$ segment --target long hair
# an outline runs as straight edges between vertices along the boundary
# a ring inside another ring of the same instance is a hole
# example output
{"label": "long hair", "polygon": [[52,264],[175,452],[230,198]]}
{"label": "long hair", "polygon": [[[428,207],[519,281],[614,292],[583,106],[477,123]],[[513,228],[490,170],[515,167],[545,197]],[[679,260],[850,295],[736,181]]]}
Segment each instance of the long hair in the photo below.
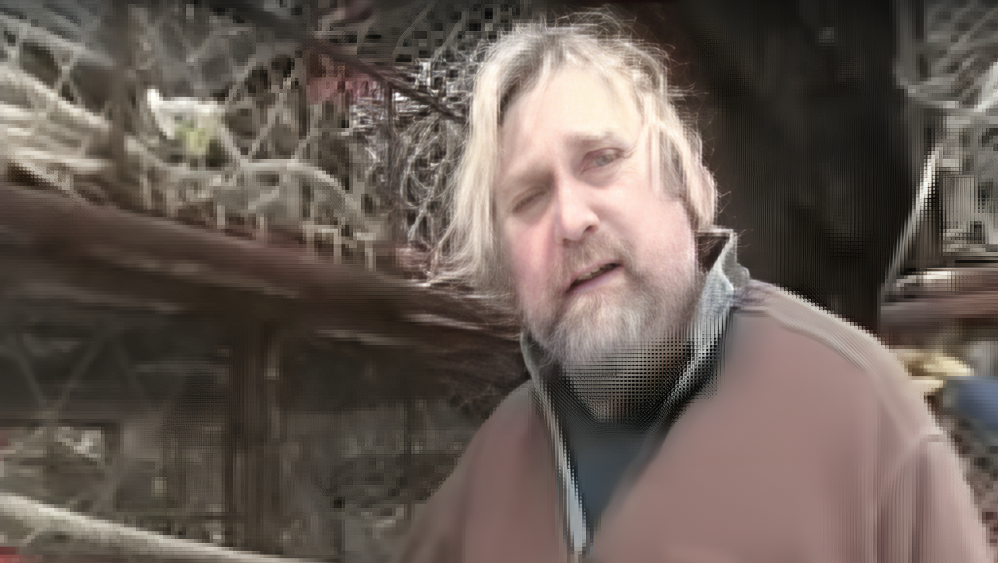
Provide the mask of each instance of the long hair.
{"label": "long hair", "polygon": [[539,23],[522,24],[487,47],[472,90],[466,143],[449,190],[450,222],[434,251],[432,273],[434,279],[466,285],[483,294],[509,298],[510,285],[508,268],[503,267],[502,248],[494,216],[493,191],[500,155],[500,131],[506,109],[516,97],[546,80],[559,69],[570,66],[595,71],[603,80],[627,85],[646,125],[656,131],[664,182],[662,187],[683,201],[695,231],[713,226],[717,196],[714,179],[703,163],[699,136],[683,123],[673,103],[674,94],[667,79],[666,58],[662,50],[636,42],[617,19],[604,13],[594,13],[550,24]]}

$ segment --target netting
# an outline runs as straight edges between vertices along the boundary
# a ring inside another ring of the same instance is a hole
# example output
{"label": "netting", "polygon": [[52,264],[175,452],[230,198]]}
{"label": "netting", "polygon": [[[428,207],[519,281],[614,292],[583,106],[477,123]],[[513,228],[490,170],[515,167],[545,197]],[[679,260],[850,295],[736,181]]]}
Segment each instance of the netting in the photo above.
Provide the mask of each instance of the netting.
{"label": "netting", "polygon": [[[941,115],[941,125],[935,132],[936,145],[925,165],[925,176],[930,178],[939,173],[943,214],[942,250],[946,253],[985,253],[998,251],[998,231],[995,227],[997,195],[994,188],[994,177],[998,170],[995,147],[998,121],[995,105],[998,101],[998,7],[989,2],[926,1],[921,15],[922,33],[910,48],[909,64],[898,64],[896,74],[899,84],[911,100]],[[930,186],[924,184],[920,192],[928,193]],[[912,215],[923,215],[924,211],[920,209]]]}
{"label": "netting", "polygon": [[[0,20],[6,40],[2,77],[2,125],[10,143],[4,145],[8,164],[72,196],[266,237],[269,231],[314,241],[314,234],[329,241],[338,260],[343,250],[364,256],[365,245],[382,237],[383,225],[374,210],[373,194],[362,180],[363,149],[339,113],[347,109],[328,104],[308,105],[305,92],[307,74],[299,43],[266,37],[268,31],[242,22],[235,16],[199,5],[159,3],[112,12],[108,4],[69,4],[76,42],[63,38],[27,13],[23,18],[5,15]],[[94,37],[114,35],[108,45],[88,44]]]}
{"label": "netting", "polygon": [[919,62],[915,69],[898,68],[897,78],[908,95],[925,104],[955,115],[960,114],[980,117],[982,113],[987,112],[996,102],[995,93],[998,50],[998,8],[991,3],[974,0],[959,2],[944,0],[929,0],[923,3],[923,31],[917,45]]}
{"label": "netting", "polygon": [[[450,470],[476,426],[440,395],[394,392],[392,386],[418,368],[411,359],[393,348],[258,324],[250,310],[229,317],[131,293],[131,288],[91,287],[88,273],[7,247],[3,238],[0,251],[0,548],[46,561],[269,560],[296,558],[356,561],[385,561],[413,513]],[[172,2],[52,1],[31,4],[0,0],[0,157],[8,181],[80,201],[152,215],[268,244],[304,246],[320,260],[377,268],[376,246],[397,239],[416,245],[439,235],[442,186],[456,159],[468,73],[474,68],[474,44],[530,14],[527,4],[428,3],[419,5],[312,2]]]}
{"label": "netting", "polygon": [[[937,237],[943,256],[985,256],[998,250],[998,231],[996,227],[998,196],[994,189],[998,163],[995,143],[998,129],[998,6],[992,2],[927,0],[920,5],[905,4],[899,11],[900,46],[895,75],[899,86],[929,120],[932,134],[923,163],[915,204],[889,271],[885,288],[896,291],[894,277],[898,274],[918,231],[932,228],[925,219],[931,215],[929,207],[933,191],[938,189],[941,220],[939,233],[931,232],[926,236]],[[987,528],[992,548],[998,547],[998,526],[995,519],[998,511],[995,434],[968,417],[946,401],[949,392],[944,389],[940,417],[941,425],[953,438]]]}

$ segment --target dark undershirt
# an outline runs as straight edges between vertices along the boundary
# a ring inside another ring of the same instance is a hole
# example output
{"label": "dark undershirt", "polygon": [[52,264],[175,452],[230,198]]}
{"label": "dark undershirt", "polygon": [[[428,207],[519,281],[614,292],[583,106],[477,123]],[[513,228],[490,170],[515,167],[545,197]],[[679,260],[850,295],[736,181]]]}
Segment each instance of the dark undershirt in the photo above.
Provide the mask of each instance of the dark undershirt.
{"label": "dark undershirt", "polygon": [[[635,401],[624,417],[611,422],[598,421],[591,415],[582,401],[564,376],[559,374],[551,378],[549,388],[553,406],[568,447],[589,534],[591,538],[615,489],[626,471],[638,456],[652,427],[657,420],[669,386],[665,386],[656,392],[642,392],[635,395],[641,401]],[[678,374],[689,361],[681,361],[675,370],[676,375],[668,379],[676,381]]]}

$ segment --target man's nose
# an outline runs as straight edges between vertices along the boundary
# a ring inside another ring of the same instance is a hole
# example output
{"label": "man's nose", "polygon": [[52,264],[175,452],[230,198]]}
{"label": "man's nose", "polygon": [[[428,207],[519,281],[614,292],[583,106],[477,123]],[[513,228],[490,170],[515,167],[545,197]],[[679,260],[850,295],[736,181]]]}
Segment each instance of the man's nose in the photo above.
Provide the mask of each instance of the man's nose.
{"label": "man's nose", "polygon": [[560,239],[566,242],[578,242],[599,228],[599,217],[595,210],[584,186],[579,186],[577,182],[569,181],[560,181],[556,187],[556,221]]}

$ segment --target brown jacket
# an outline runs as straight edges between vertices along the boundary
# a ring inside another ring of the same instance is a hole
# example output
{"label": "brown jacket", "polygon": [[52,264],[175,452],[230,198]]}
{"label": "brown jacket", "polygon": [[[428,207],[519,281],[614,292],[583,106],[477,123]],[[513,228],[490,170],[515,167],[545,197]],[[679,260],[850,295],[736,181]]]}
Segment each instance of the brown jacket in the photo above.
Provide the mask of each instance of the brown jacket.
{"label": "brown jacket", "polygon": [[[732,313],[724,355],[710,390],[697,396],[674,424],[659,448],[630,485],[616,491],[594,536],[588,560],[614,563],[645,562],[680,563],[985,562],[989,556],[983,529],[954,451],[892,354],[869,335],[775,287],[749,281]],[[452,475],[428,502],[398,555],[403,563],[546,563],[572,560],[555,448],[533,382],[507,397],[473,439]]]}

